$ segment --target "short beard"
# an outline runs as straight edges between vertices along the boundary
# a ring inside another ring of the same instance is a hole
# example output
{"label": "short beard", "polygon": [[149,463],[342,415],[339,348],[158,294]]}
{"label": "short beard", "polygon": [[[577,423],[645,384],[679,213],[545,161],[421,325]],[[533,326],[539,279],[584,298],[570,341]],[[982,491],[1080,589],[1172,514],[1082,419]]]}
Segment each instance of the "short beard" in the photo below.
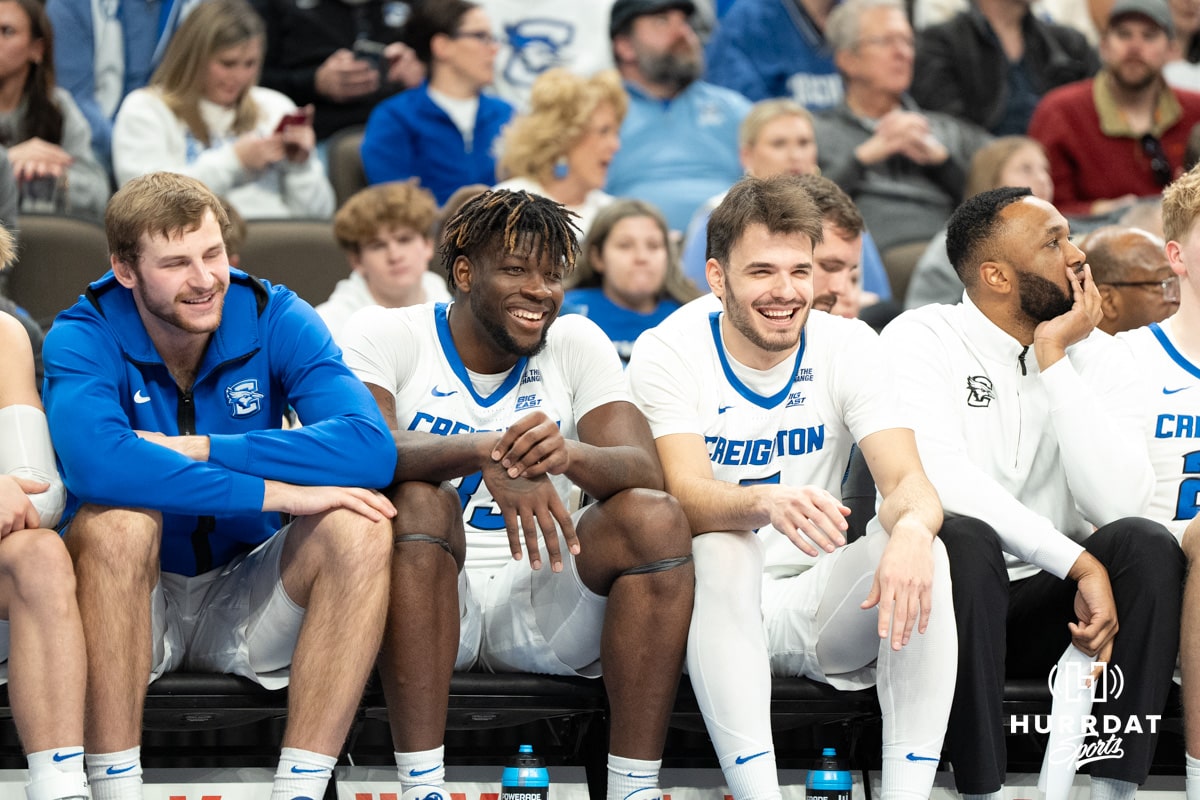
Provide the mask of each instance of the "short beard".
{"label": "short beard", "polygon": [[533,357],[542,351],[545,347],[550,324],[543,326],[541,338],[533,345],[528,347],[522,347],[511,335],[501,320],[496,319],[489,308],[485,308],[482,297],[479,293],[469,293],[468,298],[468,303],[473,315],[479,322],[498,348],[503,352],[520,357]]}
{"label": "short beard", "polygon": [[197,326],[192,324],[181,315],[175,308],[175,303],[183,303],[182,291],[171,303],[162,304],[154,302],[147,294],[140,280],[134,289],[140,300],[142,307],[146,312],[171,326],[190,334],[211,334],[219,328],[223,315],[223,305],[227,287],[219,284],[214,287],[217,305],[215,322],[210,326]]}
{"label": "short beard", "polygon": [[1112,81],[1118,89],[1127,93],[1137,93],[1147,89],[1159,81],[1160,74],[1148,69],[1145,77],[1135,83],[1128,82],[1119,74],[1119,70],[1114,69],[1110,71],[1110,76]]}
{"label": "short beard", "polygon": [[703,62],[699,54],[689,60],[672,52],[657,54],[637,53],[637,65],[647,82],[668,87],[678,94],[699,78],[703,71]]}
{"label": "short beard", "polygon": [[1070,311],[1073,306],[1073,298],[1050,280],[1030,272],[1017,270],[1019,276],[1018,293],[1021,310],[1036,323],[1045,322],[1056,318]]}
{"label": "short beard", "polygon": [[[751,316],[755,313],[753,309],[744,314],[728,281],[726,281],[724,307],[725,315],[731,325],[756,347],[766,352],[786,352],[797,346],[804,327],[802,323],[796,338],[791,340],[782,337],[768,338],[762,335],[754,326]],[[797,309],[796,314],[806,314],[806,309]]]}

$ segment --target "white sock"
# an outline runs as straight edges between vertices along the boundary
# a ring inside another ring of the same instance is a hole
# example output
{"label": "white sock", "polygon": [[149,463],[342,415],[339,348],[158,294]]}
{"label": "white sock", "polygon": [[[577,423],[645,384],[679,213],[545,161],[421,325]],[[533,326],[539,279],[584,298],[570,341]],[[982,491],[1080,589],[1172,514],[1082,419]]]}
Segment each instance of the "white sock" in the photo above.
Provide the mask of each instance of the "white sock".
{"label": "white sock", "polygon": [[657,789],[661,760],[652,761],[633,759],[617,756],[609,753],[607,768],[608,775],[607,796],[608,800],[639,800],[639,798],[647,798]]}
{"label": "white sock", "polygon": [[1091,776],[1091,800],[1133,800],[1138,786],[1136,783],[1109,778]]}
{"label": "white sock", "polygon": [[735,800],[755,800],[780,797],[770,721],[771,678],[766,637],[762,622],[762,589],[763,551],[756,535],[719,532],[703,534],[692,539],[696,579],[695,600],[687,648],[687,665],[691,684],[728,786]]}
{"label": "white sock", "polygon": [[79,744],[31,753],[27,757],[29,772],[29,780],[26,786],[27,800],[57,800],[61,798],[89,798],[84,765],[83,746]]}
{"label": "white sock", "polygon": [[884,720],[882,794],[884,798],[915,797],[928,798],[934,783],[946,732],[957,671],[957,631],[952,611],[952,599],[948,557],[940,541],[935,541],[933,547],[934,569],[932,592],[933,611],[924,634],[914,630],[908,644],[898,651],[892,650],[888,641],[881,640],[878,653],[877,682]]}
{"label": "white sock", "polygon": [[445,781],[444,746],[440,746],[431,750],[405,753],[393,752],[398,770],[398,775],[402,792],[416,785],[424,785],[443,786]]}
{"label": "white sock", "polygon": [[1200,800],[1200,759],[1188,754],[1186,756],[1186,800]]}
{"label": "white sock", "polygon": [[335,756],[330,756],[298,748],[282,748],[276,773],[274,777],[271,800],[319,800],[323,798],[337,760]]}
{"label": "white sock", "polygon": [[735,800],[776,800],[781,797],[776,767],[774,750],[762,751],[746,750],[723,755],[719,760],[730,793]]}
{"label": "white sock", "polygon": [[907,746],[886,746],[882,747],[882,765],[881,796],[882,800],[898,800],[905,798],[925,800],[929,797],[940,760],[929,761],[908,759],[908,755],[914,752]]}
{"label": "white sock", "polygon": [[139,746],[118,752],[85,755],[87,776],[93,800],[142,800],[142,772]]}

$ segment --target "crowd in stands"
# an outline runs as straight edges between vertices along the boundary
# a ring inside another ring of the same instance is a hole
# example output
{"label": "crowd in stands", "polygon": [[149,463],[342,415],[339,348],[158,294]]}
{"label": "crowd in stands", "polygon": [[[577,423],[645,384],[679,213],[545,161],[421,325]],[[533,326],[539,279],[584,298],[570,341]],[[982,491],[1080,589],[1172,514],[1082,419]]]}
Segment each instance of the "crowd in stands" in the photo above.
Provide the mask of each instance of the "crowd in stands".
{"label": "crowd in stands", "polygon": [[[868,223],[859,270],[864,314],[876,328],[923,296],[949,298],[956,293],[938,233],[968,191],[971,160],[992,136],[1027,135],[1040,142],[1048,161],[1058,205],[1085,228],[1104,223],[1141,198],[1152,197],[1184,168],[1187,136],[1200,117],[1200,100],[1183,89],[1200,58],[1199,16],[1188,3],[1126,0],[1115,5],[985,0],[962,4],[764,0],[557,4],[494,0],[442,2],[222,2],[187,24],[206,0],[84,1],[6,2],[0,8],[29,34],[8,75],[0,74],[0,133],[14,177],[1,183],[6,228],[19,232],[19,210],[100,216],[110,192],[135,176],[163,168],[197,176],[248,218],[333,218],[326,148],[336,133],[360,131],[363,175],[370,185],[416,178],[441,206],[462,186],[479,185],[536,190],[576,211],[581,238],[599,210],[616,198],[645,200],[665,215],[687,279],[704,292],[705,219],[739,175],[820,172],[848,192]],[[915,267],[939,261],[944,291],[936,296],[908,290]],[[54,49],[54,27],[70,37],[71,47]],[[747,119],[751,101],[766,104]]]}
{"label": "crowd in stands", "polygon": [[[1107,710],[1143,717],[1162,712],[1183,624],[1183,681],[1200,669],[1200,593],[1183,594],[1185,563],[1200,556],[1194,473],[1200,418],[1178,394],[1200,383],[1200,0],[0,0],[0,259],[15,270],[55,268],[20,261],[21,217],[54,213],[106,223],[111,254],[79,304],[64,312],[46,333],[0,290],[0,359],[11,371],[0,391],[2,437],[0,479],[0,636],[36,654],[39,606],[21,601],[33,547],[52,577],[76,567],[80,590],[37,597],[67,612],[41,632],[81,660],[87,631],[87,678],[23,657],[13,711],[30,755],[30,800],[139,800],[139,699],[147,675],[178,668],[223,669],[278,687],[291,664],[294,705],[272,800],[320,797],[375,656],[389,705],[403,800],[442,798],[444,697],[453,668],[606,676],[613,718],[609,797],[654,800],[672,687],[685,663],[725,778],[736,800],[779,797],[768,710],[770,674],[809,677],[846,689],[877,685],[883,709],[883,796],[927,797],[943,752],[965,798],[997,800],[1006,776],[999,689],[1006,674],[1040,677],[1061,657],[1137,663],[1139,686]],[[258,220],[323,223],[346,257],[329,297],[304,297],[260,280],[238,251]],[[1093,798],[1128,800],[1151,767],[1155,738],[1129,738],[1126,760],[1092,769]],[[864,459],[879,491],[878,516],[849,544],[840,484],[852,458]],[[356,191],[335,199],[336,144],[357,136]],[[38,692],[53,680],[65,684],[65,723],[42,731]],[[1200,703],[1189,706],[1188,798],[1200,800]],[[83,395],[94,440],[57,434]],[[211,616],[183,605],[211,590],[230,602]],[[219,411],[220,423],[173,411],[175,398]],[[122,653],[126,636],[153,632],[154,652]],[[116,481],[106,447],[146,479]],[[343,656],[345,681],[327,698],[318,687]],[[87,746],[87,756],[55,773],[46,760]],[[656,630],[655,650],[609,630]],[[67,549],[49,531],[61,513],[71,520]],[[596,503],[567,509],[571,483]],[[250,602],[253,623],[229,624]],[[365,611],[343,627],[345,603]]]}

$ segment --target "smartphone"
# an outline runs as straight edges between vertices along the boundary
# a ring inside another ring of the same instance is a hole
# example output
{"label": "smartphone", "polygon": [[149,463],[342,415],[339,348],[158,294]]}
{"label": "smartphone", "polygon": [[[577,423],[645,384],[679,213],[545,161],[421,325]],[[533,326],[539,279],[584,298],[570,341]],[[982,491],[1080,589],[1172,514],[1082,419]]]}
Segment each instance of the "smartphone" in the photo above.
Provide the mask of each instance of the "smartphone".
{"label": "smartphone", "polygon": [[381,71],[384,67],[384,51],[387,46],[383,43],[363,38],[355,40],[353,44],[353,51],[356,58],[368,62]]}
{"label": "smartphone", "polygon": [[308,114],[302,109],[297,109],[284,115],[280,120],[275,130],[276,133],[282,133],[287,127],[310,124],[310,120]]}
{"label": "smartphone", "polygon": [[21,212],[54,214],[66,212],[67,207],[67,188],[66,175],[57,177],[43,176],[22,180],[19,185],[19,208]]}

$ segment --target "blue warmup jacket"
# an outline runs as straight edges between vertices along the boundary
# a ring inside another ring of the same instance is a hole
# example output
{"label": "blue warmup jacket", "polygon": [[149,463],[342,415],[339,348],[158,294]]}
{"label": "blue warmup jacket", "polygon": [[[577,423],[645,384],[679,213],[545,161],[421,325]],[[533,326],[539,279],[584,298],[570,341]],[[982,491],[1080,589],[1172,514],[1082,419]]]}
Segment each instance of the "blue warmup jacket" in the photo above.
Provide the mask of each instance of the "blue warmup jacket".
{"label": "blue warmup jacket", "polygon": [[445,112],[429,97],[427,84],[423,84],[379,103],[369,117],[360,151],[365,175],[371,185],[418,177],[422,186],[433,193],[439,205],[444,204],[456,189],[469,184],[496,184],[496,141],[513,114],[513,107],[504,101],[487,95],[480,96],[473,134],[472,145],[468,148],[459,129]]}
{"label": "blue warmup jacket", "polygon": [[[44,345],[46,412],[66,486],[71,494],[68,516],[82,503],[154,509],[163,512],[162,570],[192,576],[221,565],[270,537],[282,524],[278,514],[261,512],[265,478],[303,485],[383,487],[392,480],[397,455],[392,437],[368,389],[344,366],[340,351],[313,309],[292,292],[232,269],[221,325],[212,336],[190,393],[180,391],[144,328],[130,292],[109,273],[89,287],[85,296],[58,317]],[[206,434],[210,441],[210,461],[199,462],[137,437],[136,429],[172,435]],[[305,425],[296,430],[280,431],[281,419],[290,404]]]}

